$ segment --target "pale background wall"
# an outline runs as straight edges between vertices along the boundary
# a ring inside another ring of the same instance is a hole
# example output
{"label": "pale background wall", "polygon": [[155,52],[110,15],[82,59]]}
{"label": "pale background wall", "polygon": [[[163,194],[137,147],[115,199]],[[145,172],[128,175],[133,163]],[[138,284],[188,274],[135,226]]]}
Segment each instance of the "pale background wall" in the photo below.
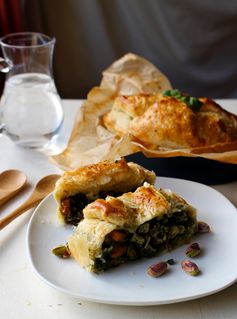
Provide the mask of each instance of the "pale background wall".
{"label": "pale background wall", "polygon": [[25,14],[25,19],[28,29],[32,31],[39,31],[56,37],[57,41],[54,62],[54,72],[57,86],[62,97],[67,98],[84,98],[92,86],[99,84],[102,71],[114,61],[127,52],[137,53],[148,59],[167,75],[173,86],[196,96],[206,96],[214,98],[237,97],[237,0],[224,1],[220,0],[122,0],[23,0],[23,7]]}

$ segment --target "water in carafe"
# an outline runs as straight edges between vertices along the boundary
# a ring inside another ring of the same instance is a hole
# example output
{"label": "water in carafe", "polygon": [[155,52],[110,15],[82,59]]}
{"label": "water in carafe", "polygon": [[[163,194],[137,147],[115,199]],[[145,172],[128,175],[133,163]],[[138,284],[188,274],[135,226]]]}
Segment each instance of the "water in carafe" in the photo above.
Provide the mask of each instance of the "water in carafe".
{"label": "water in carafe", "polygon": [[63,122],[63,113],[60,99],[57,93],[54,82],[50,76],[38,73],[26,73],[10,77],[8,81],[6,81],[4,91],[1,102],[2,106],[1,116],[4,123],[4,128],[6,132],[17,144],[34,148],[39,148],[45,145],[49,142],[52,142],[52,138],[57,136]]}

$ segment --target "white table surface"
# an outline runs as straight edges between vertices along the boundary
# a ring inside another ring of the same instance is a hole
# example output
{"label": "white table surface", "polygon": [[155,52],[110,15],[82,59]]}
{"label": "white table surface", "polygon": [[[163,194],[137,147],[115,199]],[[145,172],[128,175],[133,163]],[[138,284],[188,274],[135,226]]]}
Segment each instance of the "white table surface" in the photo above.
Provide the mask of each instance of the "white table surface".
{"label": "white table surface", "polygon": [[[206,318],[210,319],[237,318],[237,283],[216,294],[203,298],[191,301],[159,306],[140,307],[130,306],[118,306],[94,303],[76,299],[50,288],[36,276],[29,262],[26,249],[26,235],[27,225],[32,214],[32,209],[11,223],[0,232],[0,319],[7,319],[48,318],[52,319],[69,318],[95,318],[100,319],[111,318],[134,318],[138,319],[145,318],[180,318],[185,319]],[[0,159],[0,172],[4,170],[14,168],[23,170],[27,174],[29,185],[25,191],[0,208],[0,217],[5,216],[22,203],[29,195],[34,185],[41,177],[50,173],[60,173],[59,169],[51,164],[45,155],[16,147],[6,136],[0,136],[0,143],[1,154]],[[63,100],[65,111],[65,124],[60,139],[61,145],[65,145],[72,125],[74,116],[80,104],[79,100]],[[212,186],[221,192],[237,207],[237,181],[227,184]],[[237,113],[237,100],[220,100],[221,104],[231,111]],[[236,243],[230,243],[235,250]],[[219,261],[212,261],[214,266]]]}

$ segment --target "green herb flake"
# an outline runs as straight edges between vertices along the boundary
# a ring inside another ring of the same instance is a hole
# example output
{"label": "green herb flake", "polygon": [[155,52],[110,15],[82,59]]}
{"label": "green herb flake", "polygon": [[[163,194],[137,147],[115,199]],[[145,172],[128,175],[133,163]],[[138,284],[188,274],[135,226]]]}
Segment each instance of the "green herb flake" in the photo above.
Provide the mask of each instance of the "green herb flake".
{"label": "green herb flake", "polygon": [[171,90],[167,90],[163,92],[163,96],[167,96],[172,97],[181,101],[184,103],[194,111],[199,111],[203,103],[197,98],[189,96],[190,95],[182,94],[178,89],[175,89]]}
{"label": "green herb flake", "polygon": [[163,92],[163,96],[171,96],[171,90],[167,90]]}
{"label": "green herb flake", "polygon": [[169,259],[165,262],[170,265],[174,265],[176,263],[174,259]]}

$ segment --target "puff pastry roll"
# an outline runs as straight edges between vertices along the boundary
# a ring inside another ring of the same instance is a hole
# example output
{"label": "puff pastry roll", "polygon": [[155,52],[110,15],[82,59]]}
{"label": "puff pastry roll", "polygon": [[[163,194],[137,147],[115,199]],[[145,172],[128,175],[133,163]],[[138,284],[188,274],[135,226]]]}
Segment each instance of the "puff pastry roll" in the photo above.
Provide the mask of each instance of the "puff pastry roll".
{"label": "puff pastry roll", "polygon": [[116,161],[107,161],[96,164],[89,165],[70,172],[65,172],[56,183],[54,193],[54,197],[59,204],[57,210],[59,218],[62,222],[75,225],[83,218],[82,209],[88,204],[98,198],[104,198],[108,195],[119,196],[125,192],[133,191],[145,182],[154,183],[156,178],[155,173],[146,169],[139,165],[132,162],[126,162],[124,158]]}
{"label": "puff pastry roll", "polygon": [[231,143],[237,141],[237,116],[228,112],[212,100],[205,98],[194,98],[184,94],[177,90],[170,90],[160,94],[153,95],[151,94],[144,94],[129,96],[121,96],[117,97],[111,110],[103,116],[103,122],[106,128],[119,135],[129,133],[134,136],[136,140],[142,142],[143,145],[151,149],[175,149],[186,148],[207,147],[224,143]]}
{"label": "puff pastry roll", "polygon": [[197,231],[196,209],[190,205],[182,198],[169,190],[161,189],[157,189],[148,183],[144,183],[144,185],[140,187],[134,192],[125,193],[117,198],[108,195],[105,199],[98,199],[86,206],[83,212],[85,218],[78,224],[73,235],[69,238],[68,243],[69,248],[72,255],[79,263],[89,271],[97,273],[126,262],[144,257],[149,257],[154,256],[165,250],[171,250],[189,241]]}

